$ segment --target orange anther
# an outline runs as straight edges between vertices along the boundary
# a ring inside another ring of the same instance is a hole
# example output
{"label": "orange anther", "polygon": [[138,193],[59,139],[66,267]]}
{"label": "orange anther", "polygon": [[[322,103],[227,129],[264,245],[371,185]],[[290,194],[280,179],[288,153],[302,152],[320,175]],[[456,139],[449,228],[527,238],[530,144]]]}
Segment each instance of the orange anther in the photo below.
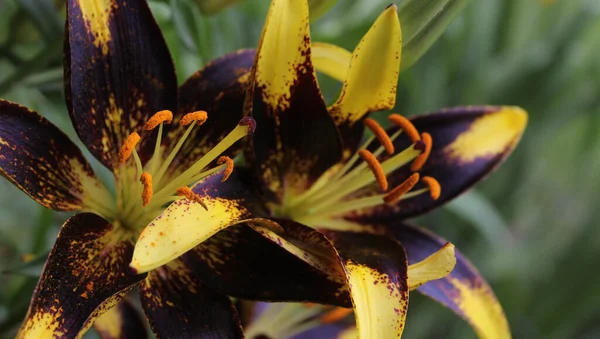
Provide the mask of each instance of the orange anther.
{"label": "orange anther", "polygon": [[418,173],[413,173],[411,176],[383,197],[384,202],[391,204],[397,202],[402,196],[410,191],[418,182],[420,177]]}
{"label": "orange anther", "polygon": [[433,200],[437,200],[440,196],[441,192],[441,186],[438,181],[434,178],[429,176],[425,176],[420,180],[428,186],[430,191],[430,195]]}
{"label": "orange anther", "polygon": [[351,313],[352,313],[353,309],[351,308],[345,308],[337,307],[332,310],[324,314],[320,319],[321,323],[324,324],[331,324],[336,322],[342,319]]}
{"label": "orange anther", "polygon": [[181,126],[186,126],[194,122],[195,122],[199,125],[201,125],[206,121],[208,116],[206,111],[194,111],[196,112],[189,113],[183,116],[179,122]]}
{"label": "orange anther", "polygon": [[149,204],[152,198],[153,192],[152,180],[152,176],[147,172],[143,172],[140,178],[140,180],[143,186],[142,197],[143,206],[145,206]]}
{"label": "orange anther", "polygon": [[388,154],[394,154],[394,146],[389,136],[386,131],[382,128],[380,124],[376,121],[370,118],[366,118],[364,121],[364,125],[369,128],[374,135],[379,141],[385,149]]}
{"label": "orange anther", "polygon": [[413,143],[420,140],[419,134],[417,130],[411,121],[399,114],[391,114],[388,118],[389,121],[403,130],[411,140]]}
{"label": "orange anther", "polygon": [[216,163],[220,165],[225,163],[226,167],[222,177],[221,182],[225,182],[229,177],[232,173],[234,168],[234,161],[229,157],[225,156],[221,156]]}
{"label": "orange anther", "polygon": [[425,148],[423,152],[418,156],[415,159],[411,165],[411,171],[415,172],[420,170],[426,162],[431,152],[432,146],[432,138],[430,134],[428,133],[422,133],[421,136],[422,141],[425,145]]}
{"label": "orange anther", "polygon": [[120,150],[118,155],[120,163],[125,163],[129,157],[130,157],[139,141],[141,139],[138,133],[134,132],[133,131],[126,139]]}
{"label": "orange anther", "polygon": [[156,113],[148,120],[144,126],[144,129],[148,131],[153,129],[155,128],[162,123],[166,123],[168,124],[172,122],[173,116],[172,112],[169,110],[163,110]]}
{"label": "orange anther", "polygon": [[360,156],[368,165],[370,169],[374,175],[382,191],[386,191],[388,188],[388,183],[383,169],[380,163],[372,153],[365,149],[363,149],[358,152]]}
{"label": "orange anther", "polygon": [[185,186],[178,188],[176,191],[179,196],[183,196],[187,198],[187,199],[200,204],[206,210],[208,210],[206,205],[205,204],[198,195],[193,192],[190,187]]}

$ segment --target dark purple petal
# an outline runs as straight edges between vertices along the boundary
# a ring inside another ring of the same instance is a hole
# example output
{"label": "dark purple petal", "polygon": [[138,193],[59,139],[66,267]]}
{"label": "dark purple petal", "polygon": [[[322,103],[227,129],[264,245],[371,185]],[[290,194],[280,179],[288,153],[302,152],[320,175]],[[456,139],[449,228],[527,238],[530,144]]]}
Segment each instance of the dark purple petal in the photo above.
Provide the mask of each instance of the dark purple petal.
{"label": "dark purple petal", "polygon": [[[104,1],[68,0],[65,51],[65,92],[71,118],[78,135],[94,156],[110,169],[118,165],[118,151],[127,135],[135,131],[141,134],[142,128],[148,118],[158,111],[167,109],[175,111],[177,96],[177,87],[174,67],[167,46],[146,2],[142,0],[112,0]],[[143,138],[138,150],[144,162],[154,147],[154,134]]]}
{"label": "dark purple petal", "polygon": [[145,323],[137,309],[127,299],[123,299],[115,306],[96,319],[93,325],[95,330],[96,330],[102,339],[128,339],[147,338],[147,333]]}

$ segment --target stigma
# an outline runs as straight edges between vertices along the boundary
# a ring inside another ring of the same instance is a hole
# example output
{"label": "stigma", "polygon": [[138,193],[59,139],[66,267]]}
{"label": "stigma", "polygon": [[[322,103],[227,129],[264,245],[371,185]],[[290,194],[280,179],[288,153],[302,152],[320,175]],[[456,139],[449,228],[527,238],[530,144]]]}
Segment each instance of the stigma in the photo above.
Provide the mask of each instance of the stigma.
{"label": "stigma", "polygon": [[[419,132],[410,120],[398,114],[391,114],[388,120],[399,129],[391,136],[375,120],[368,118],[364,120],[364,124],[373,134],[346,163],[335,165],[323,174],[309,189],[297,196],[287,200],[286,204],[278,212],[306,225],[316,225],[325,219],[338,217],[381,205],[394,205],[403,200],[427,193],[431,199],[436,200],[440,197],[442,187],[436,179],[430,176],[423,176],[420,172],[430,157],[433,141],[430,134]],[[388,178],[391,173],[405,167],[407,175],[397,186],[391,188]],[[394,142],[401,134],[405,134],[412,143],[404,149],[396,149]],[[378,148],[370,147],[375,141],[379,144]]]}
{"label": "stigma", "polygon": [[[251,117],[243,118],[233,130],[203,156],[186,168],[174,168],[174,161],[193,129],[203,125],[209,117],[206,111],[197,111],[186,114],[178,122],[179,128],[185,128],[184,132],[178,141],[169,149],[162,144],[163,129],[164,125],[173,123],[173,115],[171,111],[164,110],[156,113],[145,123],[143,136],[134,131],[125,139],[118,153],[120,165],[117,172],[117,191],[116,218],[127,228],[140,229],[146,226],[147,222],[159,215],[167,204],[179,199],[187,199],[202,206],[207,208],[199,196],[192,192],[192,188],[198,181],[215,172],[224,168],[222,181],[226,181],[234,168],[234,162],[231,158],[220,155],[240,139],[254,132],[255,122]],[[145,135],[157,132],[155,148],[151,158],[143,165],[136,148]]]}

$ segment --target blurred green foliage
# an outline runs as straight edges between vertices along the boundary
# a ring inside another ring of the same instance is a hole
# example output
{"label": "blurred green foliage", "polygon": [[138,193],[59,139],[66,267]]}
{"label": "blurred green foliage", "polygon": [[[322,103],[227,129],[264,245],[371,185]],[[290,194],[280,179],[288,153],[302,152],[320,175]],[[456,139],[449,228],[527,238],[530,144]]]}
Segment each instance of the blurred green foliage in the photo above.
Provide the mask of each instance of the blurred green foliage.
{"label": "blurred green foliage", "polygon": [[[416,222],[430,227],[453,242],[469,256],[491,283],[508,316],[515,338],[596,338],[600,336],[600,305],[598,259],[600,252],[600,208],[600,58],[600,3],[596,0],[480,0],[470,2],[442,36],[414,66],[401,72],[396,111],[408,115],[460,104],[511,104],[523,106],[530,114],[529,126],[520,145],[504,166],[474,191],[461,197],[446,208]],[[62,46],[64,19],[62,1],[40,0],[1,0],[0,5],[0,97],[20,103],[40,112],[76,139],[69,121],[62,95]],[[0,271],[11,271],[0,276],[0,338],[13,336],[25,312],[45,255],[49,250],[61,224],[68,216],[42,209],[5,180],[0,180]],[[268,0],[244,0],[212,16],[203,13],[194,0],[165,0],[149,1],[173,54],[180,82],[214,57],[241,48],[254,47],[258,40],[268,5]],[[313,40],[336,43],[351,50],[389,0],[340,0],[326,13],[312,23]],[[405,333],[406,338],[473,338],[472,330],[450,312],[416,294],[411,294],[411,308]],[[321,84],[329,100],[334,98],[341,85],[323,75]],[[399,1],[399,7],[411,7],[409,0]],[[23,255],[36,259],[23,265]],[[410,12],[404,12],[405,21],[411,21]],[[413,10],[424,11],[413,1]]]}

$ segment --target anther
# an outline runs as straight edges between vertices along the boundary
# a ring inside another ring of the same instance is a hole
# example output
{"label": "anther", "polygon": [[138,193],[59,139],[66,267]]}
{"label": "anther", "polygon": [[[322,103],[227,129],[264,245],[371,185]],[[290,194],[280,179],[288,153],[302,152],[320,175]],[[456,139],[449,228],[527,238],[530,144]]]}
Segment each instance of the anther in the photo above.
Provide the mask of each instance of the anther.
{"label": "anther", "polygon": [[364,149],[359,151],[360,156],[367,164],[374,175],[382,191],[386,191],[388,188],[388,184],[386,176],[384,171],[380,163],[376,158],[370,151]]}
{"label": "anther", "polygon": [[140,178],[140,180],[143,186],[142,197],[143,206],[145,206],[149,204],[152,198],[153,192],[152,180],[152,176],[147,172],[143,172]]}
{"label": "anther", "polygon": [[131,155],[136,146],[140,140],[141,139],[138,133],[134,132],[133,131],[126,139],[120,150],[118,155],[120,163],[125,163],[127,160]]}
{"label": "anther", "polygon": [[194,193],[189,187],[185,186],[184,186],[177,189],[176,192],[179,196],[183,196],[189,200],[198,203],[206,210],[208,210],[207,206],[206,205],[197,194]]}
{"label": "anther", "polygon": [[422,140],[425,145],[425,149],[424,150],[421,154],[417,156],[411,165],[411,171],[415,172],[420,170],[426,162],[431,152],[432,146],[432,138],[430,134],[428,133],[422,133],[421,136]]}
{"label": "anther", "polygon": [[186,126],[194,122],[198,123],[197,124],[197,125],[201,125],[207,120],[208,116],[206,111],[194,111],[196,112],[189,113],[183,116],[179,122],[181,126]]}
{"label": "anther", "polygon": [[320,319],[321,323],[324,324],[331,324],[336,322],[342,319],[351,313],[352,313],[353,309],[351,308],[345,308],[337,307],[332,310],[324,314]]}
{"label": "anther", "polygon": [[166,123],[169,124],[172,122],[173,116],[172,112],[168,110],[163,110],[156,113],[148,120],[144,126],[144,130],[148,131],[152,130],[162,123]]}
{"label": "anther", "polygon": [[411,140],[414,143],[421,139],[417,130],[411,121],[399,114],[391,114],[388,118],[389,121],[403,130]]}
{"label": "anther", "polygon": [[382,128],[380,124],[376,121],[370,118],[366,118],[364,121],[364,125],[369,128],[374,135],[379,141],[385,149],[388,154],[394,154],[394,146],[389,136],[386,131]]}
{"label": "anther", "polygon": [[433,200],[437,200],[440,196],[441,192],[441,186],[438,181],[434,178],[429,176],[425,176],[420,180],[428,186],[430,193],[430,195]]}
{"label": "anther", "polygon": [[222,156],[217,160],[217,164],[220,165],[225,163],[226,165],[221,182],[225,182],[229,177],[232,173],[234,168],[234,164],[233,160],[229,157],[225,156]]}
{"label": "anther", "polygon": [[402,196],[410,191],[418,182],[420,177],[418,173],[413,173],[411,176],[383,197],[384,203],[391,204],[397,202]]}

